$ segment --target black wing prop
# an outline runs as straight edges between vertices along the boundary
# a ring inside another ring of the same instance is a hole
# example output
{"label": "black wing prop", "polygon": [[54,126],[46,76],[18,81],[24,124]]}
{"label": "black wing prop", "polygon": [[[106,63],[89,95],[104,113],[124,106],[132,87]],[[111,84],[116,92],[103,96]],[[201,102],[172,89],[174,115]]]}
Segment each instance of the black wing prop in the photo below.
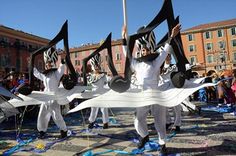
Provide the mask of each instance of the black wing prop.
{"label": "black wing prop", "polygon": [[[184,53],[183,46],[181,38],[181,34],[179,33],[171,42],[172,47],[174,51],[174,56],[176,63],[177,68],[178,66],[178,71],[171,74],[171,80],[174,86],[178,88],[180,88],[184,85],[185,79],[189,79],[191,75],[191,70],[186,71],[186,69],[185,65],[189,63]],[[169,33],[171,33],[172,28],[179,23],[179,15],[176,19],[174,16],[173,8],[171,0],[164,0],[164,3],[162,8],[160,12],[159,13],[160,16],[157,15],[154,19],[147,27],[151,27],[149,28],[155,27],[156,24],[155,20],[162,19],[162,21],[165,17],[167,20],[168,25]],[[162,41],[159,42],[163,42],[163,39]]]}
{"label": "black wing prop", "polygon": [[[173,53],[176,63],[177,68],[178,66],[178,71],[175,71],[171,73],[171,79],[172,83],[176,88],[180,88],[184,85],[185,79],[189,79],[191,75],[191,70],[187,70],[186,72],[185,64],[189,64],[188,60],[187,59],[184,54],[182,42],[181,38],[180,37],[179,39],[180,35],[179,33],[171,42],[172,47],[174,51],[174,55]],[[156,47],[156,49],[161,48],[159,47],[164,46],[165,42],[169,40],[168,39],[169,33],[167,33],[158,43]],[[177,16],[177,17],[174,22],[175,22],[175,25],[179,23],[179,16]]]}
{"label": "black wing prop", "polygon": [[[136,34],[132,35],[127,38],[127,49],[126,62],[125,67],[124,78],[120,76],[115,76],[117,77],[113,78],[110,84],[111,89],[116,90],[114,91],[122,92],[126,91],[129,87],[130,85],[131,77],[132,73],[130,68],[130,64],[135,43],[136,40],[147,34],[153,30],[159,25],[166,20],[168,25],[169,33],[169,35],[171,31],[174,26],[179,23],[178,18],[175,21],[174,17],[172,5],[171,0],[165,0],[163,4],[161,9],[155,18],[142,30]],[[177,66],[179,70],[179,72],[173,73],[171,77],[172,82],[175,87],[180,88],[184,85],[186,72],[185,65],[189,63],[184,54],[183,49],[181,38],[179,33],[176,37],[171,43],[175,53],[175,57],[177,62]],[[161,40],[160,42],[164,42],[164,41],[168,40],[168,35],[165,35]],[[158,56],[158,53],[154,57],[155,54],[150,57],[154,58]]]}
{"label": "black wing prop", "polygon": [[84,85],[87,85],[87,78],[86,74],[87,68],[87,62],[98,53],[102,51],[103,49],[107,49],[108,55],[108,66],[111,72],[113,77],[112,78],[109,83],[109,87],[113,90],[118,92],[122,92],[128,89],[130,85],[130,81],[120,76],[115,68],[113,61],[111,45],[111,32],[107,37],[103,44],[95,51],[83,60],[83,73]]}
{"label": "black wing prop", "polygon": [[68,36],[68,22],[66,21],[63,25],[60,31],[48,44],[48,45],[42,47],[32,53],[31,53],[30,57],[29,74],[29,86],[23,86],[22,88],[23,92],[22,93],[19,89],[19,92],[25,95],[26,95],[30,94],[34,87],[34,81],[33,70],[35,58],[37,55],[41,54],[46,50],[56,45],[59,41],[63,40],[64,46],[64,50],[66,53],[65,61],[70,73],[70,74],[66,76],[67,77],[63,79],[63,84],[64,88],[69,90],[73,88],[76,85],[77,81],[77,76],[74,68],[71,62],[70,57],[69,51]]}
{"label": "black wing prop", "polygon": [[[172,83],[176,88],[180,88],[184,85],[185,81],[185,79],[190,79],[191,73],[191,69],[190,69],[186,71],[186,69],[185,65],[189,63],[184,53],[182,42],[181,38],[180,33],[171,41],[172,48],[173,47],[174,52],[174,56],[176,63],[176,64],[178,71],[176,71],[172,72],[170,76],[171,78]],[[174,22],[177,24],[178,22],[179,24],[179,15]]]}
{"label": "black wing prop", "polygon": [[88,61],[97,54],[101,52],[102,50],[107,49],[108,57],[108,66],[113,76],[119,75],[118,74],[116,70],[114,65],[112,56],[111,43],[111,38],[112,34],[110,33],[107,37],[103,43],[103,44],[87,57],[83,59],[83,75],[84,85],[87,85],[87,75],[86,77],[87,65]]}

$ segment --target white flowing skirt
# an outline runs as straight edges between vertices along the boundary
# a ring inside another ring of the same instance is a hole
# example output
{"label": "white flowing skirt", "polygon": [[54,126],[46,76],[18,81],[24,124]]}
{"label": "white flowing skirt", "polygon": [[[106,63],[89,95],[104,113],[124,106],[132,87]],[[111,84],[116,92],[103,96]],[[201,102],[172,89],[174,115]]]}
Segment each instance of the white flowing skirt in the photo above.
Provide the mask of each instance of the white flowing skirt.
{"label": "white flowing skirt", "polygon": [[123,93],[119,93],[112,90],[110,90],[102,95],[85,101],[81,103],[73,109],[68,112],[69,113],[75,112],[81,110],[85,108],[94,107],[107,107],[111,108],[120,107],[141,107],[155,104],[167,107],[173,107],[180,104],[182,102],[189,96],[198,90],[204,87],[213,86],[217,84],[211,83],[207,83],[199,84],[199,82],[204,79],[203,78],[199,78],[201,79],[186,80],[184,86],[181,88],[175,88],[172,84],[170,80],[165,80],[165,82],[161,85],[153,89],[141,90],[143,89],[132,88],[127,91]]}

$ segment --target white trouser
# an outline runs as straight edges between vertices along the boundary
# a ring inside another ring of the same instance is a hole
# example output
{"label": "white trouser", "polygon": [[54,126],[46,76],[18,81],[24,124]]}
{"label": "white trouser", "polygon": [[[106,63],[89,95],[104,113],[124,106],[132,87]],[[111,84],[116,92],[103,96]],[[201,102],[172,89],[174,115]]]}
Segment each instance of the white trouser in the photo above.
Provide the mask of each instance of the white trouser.
{"label": "white trouser", "polygon": [[155,128],[158,134],[159,142],[160,146],[161,145],[165,144],[166,134],[166,107],[158,105],[153,105],[151,106],[147,106],[141,107],[136,109],[136,116],[134,121],[134,125],[136,130],[139,135],[143,138],[148,135],[148,129],[146,120],[149,110],[151,109],[152,114],[154,117],[155,124]]}
{"label": "white trouser", "polygon": [[[170,113],[171,113],[173,109],[172,107],[170,108],[166,108],[166,124],[171,124],[172,122],[172,121]],[[171,112],[169,112],[170,110]]]}
{"label": "white trouser", "polygon": [[175,126],[181,126],[181,116],[182,106],[180,105],[176,105],[178,106],[173,107],[175,116],[174,125]]}
{"label": "white trouser", "polygon": [[49,104],[41,104],[40,109],[38,116],[38,118],[37,127],[38,131],[42,131],[46,132],[47,128],[48,128],[48,124],[50,120],[50,119],[52,115],[52,118],[55,123],[60,130],[67,131],[67,128],[64,120],[61,114],[61,112],[60,105],[55,102],[57,101],[55,101]]}
{"label": "white trouser", "polygon": [[[96,120],[98,113],[99,107],[91,107],[91,110],[89,120],[90,123],[94,122]],[[109,122],[108,109],[109,108],[100,108],[100,109],[102,113],[102,119],[103,123],[108,123]]]}
{"label": "white trouser", "polygon": [[[182,106],[180,105],[176,105],[178,106],[175,106],[169,109],[173,110],[174,114],[174,125],[172,126],[181,126],[181,114]],[[170,113],[167,108],[167,115],[166,113],[167,119],[166,120],[167,122],[165,123],[169,124],[172,123],[171,116],[170,117]]]}

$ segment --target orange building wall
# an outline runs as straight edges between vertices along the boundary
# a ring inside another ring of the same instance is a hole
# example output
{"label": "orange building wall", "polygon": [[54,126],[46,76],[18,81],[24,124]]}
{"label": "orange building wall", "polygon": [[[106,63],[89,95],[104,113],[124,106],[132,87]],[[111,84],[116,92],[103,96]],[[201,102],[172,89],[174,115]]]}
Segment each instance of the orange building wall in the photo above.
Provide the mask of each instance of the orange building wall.
{"label": "orange building wall", "polygon": [[[87,57],[99,47],[99,44],[94,44],[96,45],[88,45],[83,47],[73,48],[70,49],[70,54],[72,63],[74,66],[76,71],[80,73],[81,71],[82,66],[82,62],[85,57]],[[121,41],[112,41],[112,52],[113,62],[116,67],[118,73],[122,75],[123,75],[124,71],[125,61],[125,57],[123,54],[123,50],[122,46]],[[106,60],[107,54],[107,50],[105,49],[100,52],[102,59],[102,65],[101,65],[105,72],[108,72],[108,74],[112,74],[111,73],[108,67],[108,63]],[[117,53],[120,54],[120,60],[116,60],[116,55]],[[75,61],[79,59],[80,63],[79,65],[75,65]],[[77,53],[77,57],[75,59],[75,53]]]}
{"label": "orange building wall", "polygon": [[[231,44],[232,39],[236,39],[236,36],[232,36],[231,33],[231,28],[236,26],[226,27],[221,27],[216,27],[211,29],[209,28],[204,30],[204,29],[197,31],[182,32],[181,35],[182,43],[183,41],[184,52],[188,60],[190,61],[191,56],[196,56],[197,60],[198,72],[202,74],[207,72],[210,70],[217,70],[216,66],[220,66],[225,67],[225,65],[227,69],[233,69],[234,67],[235,62],[233,59],[233,53],[236,52],[236,47],[232,47],[232,42]],[[226,62],[222,62],[219,58],[220,57],[220,53],[224,53],[223,52],[225,53],[227,57]],[[205,45],[208,43],[213,43],[213,49],[209,51],[205,50]],[[218,43],[220,41],[224,41],[225,43],[225,49],[223,50],[219,48]],[[208,55],[212,55],[214,57],[214,61],[212,63],[208,63],[207,61],[207,57]],[[205,39],[204,34],[208,31],[212,33],[212,38],[208,39]],[[196,47],[195,51],[193,52],[189,52],[188,47],[190,45],[195,45]],[[223,30],[224,37],[220,37],[219,38],[217,34],[219,29]],[[192,41],[188,41],[188,34],[194,34],[194,40]]]}
{"label": "orange building wall", "polygon": [[[0,71],[3,72],[8,72],[12,70],[20,72],[27,73],[28,71],[28,60],[31,52],[45,45],[50,41],[48,40],[31,34],[25,33],[21,31],[15,30],[4,26],[0,26],[0,56],[1,60],[0,65]],[[35,58],[35,66],[39,68],[40,69],[42,69],[44,65],[42,59],[43,59],[42,55]],[[7,56],[7,64],[4,64],[5,56]]]}

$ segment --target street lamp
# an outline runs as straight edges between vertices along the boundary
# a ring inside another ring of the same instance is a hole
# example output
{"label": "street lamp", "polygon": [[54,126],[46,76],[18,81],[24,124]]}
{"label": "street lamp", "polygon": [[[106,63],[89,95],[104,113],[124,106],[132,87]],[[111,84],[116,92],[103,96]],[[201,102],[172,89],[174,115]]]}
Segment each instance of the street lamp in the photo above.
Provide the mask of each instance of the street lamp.
{"label": "street lamp", "polygon": [[220,41],[219,44],[221,50],[220,51],[220,57],[221,63],[224,63],[224,69],[226,69],[226,55],[225,46],[225,42],[224,41]]}
{"label": "street lamp", "polygon": [[224,50],[223,49],[224,61],[225,64],[224,65],[226,70],[226,58],[227,60],[226,55],[226,51]]}
{"label": "street lamp", "polygon": [[223,48],[221,52],[220,57],[221,63],[224,63],[224,69],[226,69],[226,58],[227,60],[226,56],[226,52],[224,48]]}

